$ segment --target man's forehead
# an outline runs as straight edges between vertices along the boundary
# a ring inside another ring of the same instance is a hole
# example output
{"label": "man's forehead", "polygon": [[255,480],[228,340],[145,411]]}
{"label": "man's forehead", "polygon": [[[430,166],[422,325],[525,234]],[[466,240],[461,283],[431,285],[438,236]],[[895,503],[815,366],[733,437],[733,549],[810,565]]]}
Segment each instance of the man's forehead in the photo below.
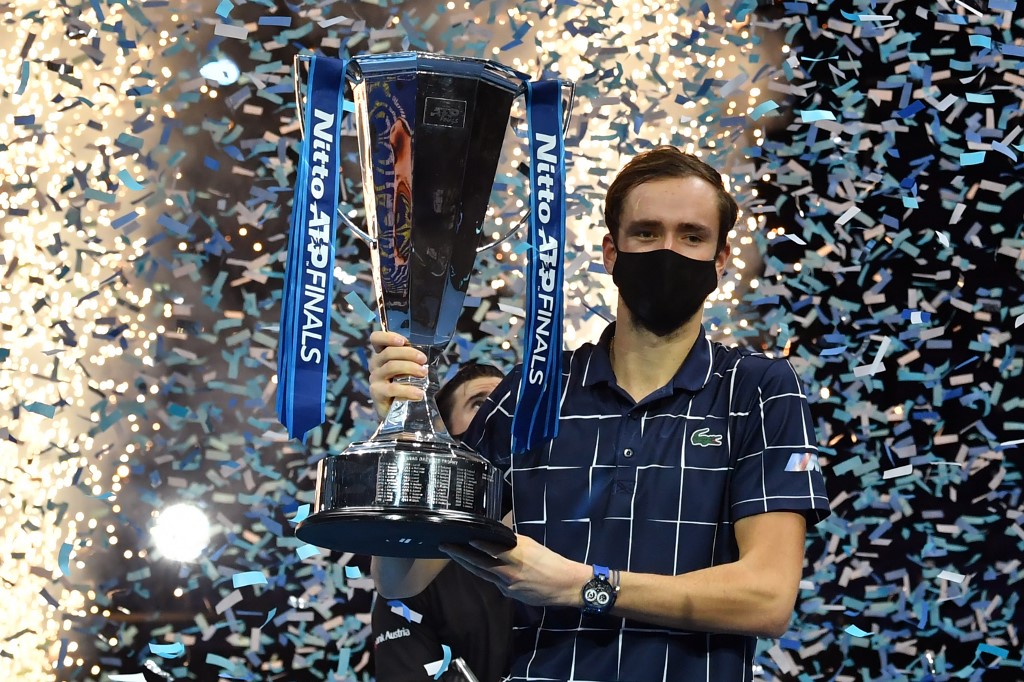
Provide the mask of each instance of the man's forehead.
{"label": "man's forehead", "polygon": [[693,176],[682,178],[666,178],[642,183],[631,189],[625,198],[622,218],[624,224],[636,221],[649,221],[668,222],[672,224],[690,223],[704,225],[709,227],[717,225],[719,207],[715,188],[704,179]]}
{"label": "man's forehead", "polygon": [[456,389],[456,393],[461,397],[469,397],[481,392],[488,394],[500,383],[501,379],[500,377],[485,376],[472,379],[464,383]]}
{"label": "man's forehead", "polygon": [[705,179],[698,176],[691,175],[680,177],[664,177],[647,180],[636,185],[629,190],[626,197],[666,192],[686,192],[698,195],[705,195],[714,199],[717,189]]}

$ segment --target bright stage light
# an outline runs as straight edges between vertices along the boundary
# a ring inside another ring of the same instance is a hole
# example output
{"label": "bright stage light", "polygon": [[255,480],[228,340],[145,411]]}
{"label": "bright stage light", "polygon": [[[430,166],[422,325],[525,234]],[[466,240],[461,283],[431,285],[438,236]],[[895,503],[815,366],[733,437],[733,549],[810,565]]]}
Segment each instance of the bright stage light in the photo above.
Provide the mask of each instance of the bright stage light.
{"label": "bright stage light", "polygon": [[165,508],[160,514],[151,530],[151,535],[158,550],[167,558],[180,561],[191,561],[196,559],[210,542],[210,528],[208,520],[201,510],[192,504],[180,503]]}
{"label": "bright stage light", "polygon": [[240,75],[239,67],[230,59],[224,58],[206,64],[200,68],[200,73],[204,78],[215,81],[218,85],[225,86],[231,85],[237,81]]}

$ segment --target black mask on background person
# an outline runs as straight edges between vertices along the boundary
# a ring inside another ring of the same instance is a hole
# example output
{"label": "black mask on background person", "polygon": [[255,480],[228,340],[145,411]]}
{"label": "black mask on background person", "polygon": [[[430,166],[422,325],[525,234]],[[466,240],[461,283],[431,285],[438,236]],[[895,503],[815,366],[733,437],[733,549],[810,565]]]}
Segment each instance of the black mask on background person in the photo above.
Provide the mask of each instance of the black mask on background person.
{"label": "black mask on background person", "polygon": [[668,336],[700,310],[705,300],[718,286],[718,276],[714,260],[706,261],[695,260],[669,249],[639,252],[618,252],[613,270],[613,279],[634,320],[640,325],[660,337]]}

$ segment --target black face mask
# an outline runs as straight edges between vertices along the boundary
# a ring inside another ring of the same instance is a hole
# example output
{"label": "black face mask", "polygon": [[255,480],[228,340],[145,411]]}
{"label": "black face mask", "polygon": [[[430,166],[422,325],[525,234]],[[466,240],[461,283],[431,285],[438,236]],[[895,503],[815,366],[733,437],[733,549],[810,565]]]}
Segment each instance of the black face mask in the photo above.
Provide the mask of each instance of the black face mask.
{"label": "black face mask", "polygon": [[618,252],[613,271],[613,279],[622,298],[636,323],[660,337],[668,336],[699,312],[705,300],[718,286],[718,276],[714,260],[700,261],[682,255],[670,249],[640,252]]}

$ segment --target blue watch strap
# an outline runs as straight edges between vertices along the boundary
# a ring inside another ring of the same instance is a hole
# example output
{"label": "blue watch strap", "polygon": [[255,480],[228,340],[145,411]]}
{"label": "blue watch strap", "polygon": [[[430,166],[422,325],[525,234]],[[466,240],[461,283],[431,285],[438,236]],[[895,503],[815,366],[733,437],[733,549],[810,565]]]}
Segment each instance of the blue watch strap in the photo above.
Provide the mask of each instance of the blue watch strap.
{"label": "blue watch strap", "polygon": [[600,565],[594,564],[593,569],[594,576],[603,580],[609,583],[610,577],[610,572],[608,568]]}

